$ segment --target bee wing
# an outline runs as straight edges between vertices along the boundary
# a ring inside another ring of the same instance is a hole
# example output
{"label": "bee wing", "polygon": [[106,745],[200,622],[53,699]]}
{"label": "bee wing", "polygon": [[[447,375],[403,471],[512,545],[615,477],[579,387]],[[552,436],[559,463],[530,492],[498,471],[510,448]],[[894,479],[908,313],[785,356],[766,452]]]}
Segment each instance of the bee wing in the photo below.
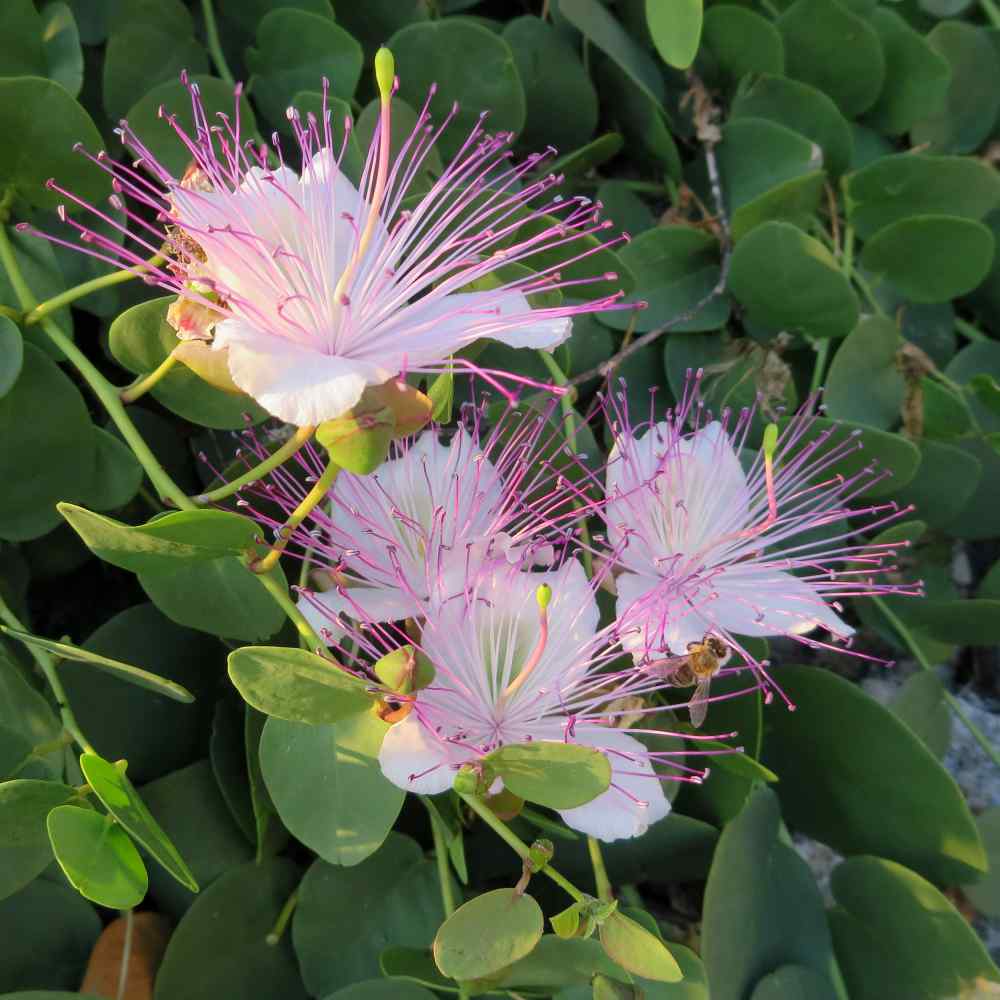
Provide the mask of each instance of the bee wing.
{"label": "bee wing", "polygon": [[711,677],[700,681],[695,688],[689,708],[690,721],[694,728],[700,728],[707,715],[709,691]]}

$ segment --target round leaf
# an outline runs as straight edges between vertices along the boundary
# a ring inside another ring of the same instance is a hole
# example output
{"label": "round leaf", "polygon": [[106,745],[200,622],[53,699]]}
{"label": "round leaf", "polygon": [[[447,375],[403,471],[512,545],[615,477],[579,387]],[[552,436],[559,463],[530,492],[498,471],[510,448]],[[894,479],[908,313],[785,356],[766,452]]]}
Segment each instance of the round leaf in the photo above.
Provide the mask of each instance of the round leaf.
{"label": "round leaf", "polygon": [[916,734],[939,759],[944,756],[951,742],[952,722],[951,711],[944,698],[944,687],[938,675],[931,671],[920,671],[908,678],[898,693],[889,704],[890,709]]}
{"label": "round leaf", "polygon": [[804,860],[778,836],[781,819],[777,797],[768,789],[757,789],[737,817],[726,825],[720,838],[706,888],[703,921],[702,955],[711,985],[712,1000],[742,1000],[761,977],[778,966],[791,963],[805,966],[829,984],[836,975],[831,939],[819,890]]}
{"label": "round leaf", "polygon": [[759,980],[749,1000],[800,1000],[806,996],[811,1000],[841,1000],[840,995],[830,981],[806,966],[796,965],[784,965]]}
{"label": "round leaf", "polygon": [[836,0],[797,0],[776,21],[785,45],[787,76],[812,85],[828,94],[846,116],[853,117],[872,106],[881,92],[885,76],[885,62],[879,36],[870,24]]}
{"label": "round leaf", "polygon": [[[293,919],[292,936],[302,973],[311,994],[322,997],[339,988],[380,975],[379,957],[388,944],[413,949],[429,947],[435,932],[445,918],[434,861],[424,860],[422,849],[413,839],[392,832],[376,854],[355,867],[338,867],[317,860],[307,872],[300,887],[299,902]],[[335,950],[329,946],[333,939],[339,944]]]}
{"label": "round leaf", "polygon": [[16,382],[21,372],[24,351],[23,338],[17,326],[7,316],[0,316],[0,398],[7,394]]}
{"label": "round leaf", "polygon": [[361,713],[329,725],[307,725],[272,717],[265,725],[260,746],[260,759],[263,777],[281,819],[292,834],[326,860],[339,865],[356,866],[382,846],[401,809],[405,793],[382,776],[377,757],[387,725],[372,713]]}
{"label": "round leaf", "polygon": [[943,108],[934,109],[911,129],[910,138],[913,147],[929,143],[932,152],[967,153],[976,149],[991,132],[1000,109],[1000,65],[995,48],[984,30],[971,24],[955,21],[946,21],[936,26],[927,36],[927,43],[949,63],[951,71],[951,78]]}
{"label": "round leaf", "polygon": [[1000,973],[971,927],[938,890],[919,875],[891,861],[873,857],[851,857],[833,871],[831,886],[837,905],[829,915],[837,956],[851,1000],[881,1000],[889,996],[926,996],[953,997],[961,995],[963,987],[981,977],[992,982],[1000,981]]}
{"label": "round leaf", "polygon": [[147,874],[139,853],[123,829],[111,818],[91,810],[69,805],[55,807],[47,816],[47,826],[53,852],[66,877],[84,897],[104,906],[121,909],[131,909],[143,900],[148,886]]}
{"label": "round leaf", "polygon": [[387,979],[375,979],[349,985],[325,997],[324,1000],[435,1000],[435,995],[416,983],[404,982]]}
{"label": "round leaf", "polygon": [[84,62],[78,29],[72,11],[66,3],[57,0],[45,5],[42,11],[43,20],[42,37],[47,76],[59,83],[75,98],[79,95],[83,82]]}
{"label": "round leaf", "polygon": [[229,676],[246,701],[268,715],[289,721],[317,725],[332,724],[371,708],[373,700],[364,683],[353,677],[328,660],[306,650],[280,647],[247,646],[234,651],[228,658]]}
{"label": "round leaf", "polygon": [[[0,149],[0,187],[10,186],[31,205],[53,209],[66,200],[59,193],[48,189],[45,183],[52,177],[85,201],[96,204],[110,193],[110,183],[106,173],[73,149],[78,142],[93,151],[103,147],[102,139],[89,115],[58,83],[31,76],[0,78],[0,134],[17,138],[16,142],[5,142]],[[76,209],[75,205],[68,203],[67,209]]]}
{"label": "round leaf", "polygon": [[508,888],[483,893],[458,908],[440,927],[434,940],[433,953],[436,964],[444,975],[457,980],[471,980],[491,976],[530,953],[542,937],[545,920],[540,907],[532,897]]}
{"label": "round leaf", "polygon": [[279,7],[266,15],[257,26],[257,47],[247,50],[247,64],[253,75],[252,92],[266,118],[273,123],[281,122],[295,95],[304,90],[318,90],[323,77],[330,79],[331,94],[346,100],[352,98],[362,70],[363,56],[361,47],[353,37],[329,18],[291,7]]}
{"label": "round leaf", "polygon": [[880,230],[865,244],[861,260],[866,269],[883,274],[900,291],[915,302],[943,302],[973,290],[988,275],[994,252],[994,239],[990,229],[978,222],[951,216],[921,215],[903,219]]}
{"label": "round leaf", "polygon": [[886,317],[869,316],[862,319],[856,328],[839,346],[826,378],[826,387],[823,397],[826,415],[834,419],[846,419],[883,429],[890,429],[898,424],[905,391],[905,381],[897,365],[897,353],[903,341],[894,323]]}
{"label": "round leaf", "polygon": [[[943,883],[968,881],[986,868],[986,857],[967,805],[954,780],[921,741],[893,714],[853,684],[825,670],[812,667],[788,666],[779,671],[779,683],[799,709],[795,712],[780,710],[768,713],[770,726],[765,741],[764,762],[781,777],[776,787],[788,824],[846,854],[872,853],[899,860]],[[879,821],[873,823],[871,804],[877,801]],[[843,734],[849,730],[856,737],[846,741]]]}
{"label": "round leaf", "polygon": [[855,327],[859,313],[858,303],[848,281],[837,267],[831,255],[821,244],[790,224],[778,222],[767,222],[755,229],[740,241],[733,253],[729,286],[733,293],[747,309],[751,320],[774,330],[800,330],[812,337],[843,337]]}
{"label": "round leaf", "polygon": [[969,901],[983,914],[995,918],[1000,915],[1000,806],[992,806],[979,815],[976,820],[980,835],[986,848],[989,861],[989,871],[982,880],[962,887],[962,891]]}
{"label": "round leaf", "polygon": [[[229,430],[245,428],[248,413],[251,423],[259,423],[268,415],[247,396],[235,396],[210,386],[185,365],[175,365],[150,391],[151,395],[170,411],[183,418],[206,427]],[[135,375],[146,375],[156,369],[179,343],[176,333],[166,322],[166,311],[173,298],[168,296],[141,303],[124,312],[112,323],[109,334],[110,350],[118,362]]]}
{"label": "round leaf", "polygon": [[679,0],[672,4],[664,4],[658,0],[646,0],[646,20],[649,31],[657,50],[664,62],[678,69],[686,69],[691,65],[698,50],[702,30],[703,10],[703,0]]}
{"label": "round leaf", "polygon": [[925,438],[918,443],[922,459],[914,477],[902,488],[894,491],[893,496],[901,505],[913,504],[921,517],[934,527],[949,530],[976,492],[983,475],[983,464],[973,455],[957,446]]}
{"label": "round leaf", "polygon": [[590,802],[609,787],[611,775],[610,763],[604,754],[590,747],[554,741],[543,740],[529,743],[503,746],[485,758],[503,780],[506,788],[521,798],[556,809],[571,809]]}
{"label": "round leaf", "polygon": [[479,121],[480,112],[488,109],[490,131],[520,131],[525,122],[525,97],[511,48],[504,39],[476,23],[462,19],[443,18],[435,21],[410,24],[394,34],[387,44],[395,56],[400,83],[400,96],[416,107],[422,106],[432,85],[437,83],[437,92],[429,104],[435,119],[440,121],[450,113],[454,101],[461,100],[460,110],[437,143],[443,157],[449,158],[455,155]]}
{"label": "round leaf", "polygon": [[784,68],[784,48],[781,36],[770,21],[754,11],[728,4],[711,7],[705,14],[703,32],[703,50],[698,59],[712,66],[730,84],[749,74],[772,73],[781,75]]}
{"label": "round leaf", "polygon": [[260,1000],[264,997],[279,997],[283,1000],[307,1000],[288,935],[274,945],[265,941],[286,901],[299,883],[300,871],[294,863],[284,858],[242,865],[220,877],[197,898],[172,935],[156,979],[155,1000],[168,1000],[182,996],[189,1000],[214,1000],[223,995],[229,1000]]}
{"label": "round leaf", "polygon": [[199,890],[198,885],[191,871],[165,833],[155,820],[122,770],[95,754],[85,753],[80,758],[81,770],[91,788],[111,814],[137,840],[180,882],[195,892]]}

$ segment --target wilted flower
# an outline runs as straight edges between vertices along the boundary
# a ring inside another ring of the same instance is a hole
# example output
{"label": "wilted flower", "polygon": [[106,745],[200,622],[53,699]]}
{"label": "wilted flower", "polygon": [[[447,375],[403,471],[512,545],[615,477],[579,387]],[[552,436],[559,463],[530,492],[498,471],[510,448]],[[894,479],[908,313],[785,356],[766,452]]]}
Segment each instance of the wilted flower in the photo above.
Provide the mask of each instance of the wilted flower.
{"label": "wilted flower", "polygon": [[856,435],[839,433],[832,427],[817,432],[808,405],[790,419],[781,434],[773,424],[764,433],[764,447],[753,456],[746,472],[740,459],[754,413],[746,409],[735,418],[727,410],[714,420],[697,397],[700,375],[690,378],[681,402],[662,422],[633,428],[623,408],[612,400],[615,440],[607,469],[607,501],[603,514],[621,573],[616,578],[619,614],[639,615],[646,623],[632,646],[636,660],[681,654],[711,635],[742,651],[736,636],[789,636],[813,646],[825,645],[807,634],[821,627],[842,643],[855,631],[841,617],[840,597],[919,592],[919,585],[897,585],[886,581],[898,544],[868,544],[857,535],[901,516],[896,504],[850,506],[874,483],[890,474],[871,464],[848,476],[835,472],[840,461],[861,447]]}
{"label": "wilted flower", "polygon": [[[302,165],[300,174],[285,164],[276,133],[272,152],[241,137],[238,87],[235,115],[210,124],[194,82],[188,83],[196,126],[192,136],[161,109],[193,157],[192,167],[178,180],[161,164],[124,120],[117,132],[137,158],[134,163],[113,161],[104,151],[92,158],[113,177],[112,207],[126,212],[131,230],[53,183],[53,188],[135,240],[135,250],[62,213],[93,255],[127,269],[143,267],[143,275],[204,311],[179,306],[171,315],[181,337],[211,337],[213,349],[227,351],[232,381],[276,417],[307,427],[342,415],[358,402],[364,390],[404,373],[441,371],[454,353],[481,338],[493,338],[511,346],[551,349],[569,337],[572,314],[615,307],[621,292],[583,304],[532,307],[529,295],[579,284],[562,278],[559,267],[587,257],[598,248],[583,238],[611,224],[598,219],[599,207],[585,198],[564,199],[552,192],[562,178],[537,172],[554,150],[511,163],[511,133],[488,135],[479,121],[454,159],[419,201],[406,200],[438,136],[454,115],[435,127],[425,106],[395,159],[390,156],[391,95],[395,87],[393,59],[384,48],[375,59],[382,110],[357,190],[339,169],[348,140],[336,141],[325,96],[320,120],[288,111]],[[540,266],[537,272],[504,265],[528,263],[557,247],[564,263]],[[145,258],[163,247],[172,259],[165,267],[146,267]],[[152,224],[131,205],[152,209],[158,224]]]}
{"label": "wilted flower", "polygon": [[[552,415],[557,403],[551,401],[539,410],[509,407],[487,428],[485,406],[464,405],[458,428],[447,432],[436,426],[398,443],[396,453],[367,477],[341,471],[325,502],[315,508],[289,539],[291,552],[308,553],[317,578],[327,581],[328,589],[305,593],[299,607],[321,633],[338,613],[377,622],[423,617],[429,601],[441,601],[460,593],[468,575],[491,559],[548,567],[565,546],[576,524],[594,504],[571,477],[594,477],[562,443],[562,428]],[[267,497],[286,514],[299,504],[309,487],[285,468],[243,495],[242,507],[268,529],[279,529],[283,520],[266,514],[257,500]],[[324,461],[313,449],[305,449],[298,460],[308,479],[320,475]]]}
{"label": "wilted flower", "polygon": [[[683,765],[683,748],[652,750],[623,728],[662,710],[642,707],[643,697],[665,686],[662,680],[615,661],[623,656],[616,625],[601,630],[593,586],[576,560],[568,560],[555,572],[531,572],[517,565],[496,565],[469,578],[463,593],[429,608],[418,646],[436,670],[432,682],[408,698],[409,711],[386,732],[379,758],[384,775],[401,789],[433,795],[451,788],[458,769],[505,745],[539,741],[570,742],[597,749],[607,757],[611,766],[611,786],[589,803],[559,812],[567,825],[604,840],[638,836],[671,809],[660,782],[667,780],[700,781],[708,772]],[[355,631],[354,638],[374,656],[380,655],[379,640],[391,643],[391,632],[375,627]],[[641,721],[632,731],[655,739],[675,734],[644,728]]]}

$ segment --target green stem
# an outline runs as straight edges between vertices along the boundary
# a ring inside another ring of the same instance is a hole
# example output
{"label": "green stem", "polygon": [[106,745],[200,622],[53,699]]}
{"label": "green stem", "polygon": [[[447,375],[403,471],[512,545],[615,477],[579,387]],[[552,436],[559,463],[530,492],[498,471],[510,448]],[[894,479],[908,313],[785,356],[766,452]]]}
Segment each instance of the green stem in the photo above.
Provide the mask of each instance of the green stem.
{"label": "green stem", "polygon": [[815,356],[814,367],[809,391],[810,395],[816,392],[821,386],[829,354],[830,346],[830,338],[824,337],[818,341],[815,347]]}
{"label": "green stem", "polygon": [[593,836],[588,836],[587,841],[589,854],[594,873],[598,898],[605,902],[612,902],[614,898],[613,889],[607,872],[599,842]]}
{"label": "green stem", "polygon": [[300,636],[310,650],[323,649],[327,645],[315,631],[291,599],[286,589],[271,572],[255,574],[274,599],[285,612],[287,616],[295,626]]}
{"label": "green stem", "polygon": [[340,467],[331,461],[306,496],[289,516],[282,528],[270,552],[250,567],[253,571],[264,574],[270,571],[277,563],[295,529],[326,496],[340,471]]}
{"label": "green stem", "polygon": [[[64,729],[86,754],[96,752],[81,730],[70,705],[63,686],[57,672],[54,658],[44,649],[31,645],[28,649],[44,676],[54,696],[59,709]],[[12,628],[24,632],[24,627],[0,595],[0,618]]]}
{"label": "green stem", "polygon": [[[519,837],[482,802],[474,796],[463,793],[458,793],[463,801],[513,849],[515,853],[524,860],[530,860],[530,849]],[[549,878],[562,888],[577,902],[586,902],[587,896],[570,882],[550,865],[546,865],[542,870]]]}
{"label": "green stem", "polygon": [[147,375],[139,378],[129,386],[119,392],[119,396],[123,403],[129,404],[135,401],[151,389],[169,373],[178,362],[176,356],[171,352],[157,368]]}
{"label": "green stem", "polygon": [[[42,317],[40,322],[44,331],[76,368],[105,408],[162,499],[182,509],[195,509],[193,505],[154,456],[126,412],[117,389],[106,379],[75,344],[48,317]],[[37,303],[19,268],[6,227],[0,224],[0,259],[23,309],[32,311]]]}
{"label": "green stem", "polygon": [[980,6],[984,14],[992,27],[996,28],[1000,27],[1000,10],[994,0],[979,0]]}
{"label": "green stem", "polygon": [[425,795],[420,797],[428,812],[432,832],[437,869],[443,906],[446,917],[450,917],[454,912],[456,908],[452,881],[449,868],[447,847],[444,832],[441,828],[441,821],[434,808]]}
{"label": "green stem", "polygon": [[965,320],[958,317],[954,320],[956,329],[969,339],[973,341],[989,341],[991,338],[985,333]]}
{"label": "green stem", "polygon": [[312,426],[304,426],[297,429],[294,435],[266,459],[246,473],[216,489],[192,498],[196,504],[210,504],[226,498],[237,492],[245,486],[262,478],[297,452],[309,441],[316,429]]}
{"label": "green stem", "polygon": [[231,86],[235,86],[235,79],[229,67],[222,50],[212,0],[202,0],[202,9],[204,18],[207,40],[207,47],[220,77]]}
{"label": "green stem", "polygon": [[298,904],[300,887],[297,887],[286,900],[271,930],[266,936],[265,940],[268,945],[273,947],[280,943],[288,923]]}
{"label": "green stem", "polygon": [[[74,286],[34,307],[24,318],[24,325],[34,325],[53,312],[93,292],[122,283],[142,275],[131,270],[119,270]],[[141,268],[152,268],[158,266],[164,259],[159,255],[155,255],[143,264]]]}
{"label": "green stem", "polygon": [[[891,609],[881,596],[873,596],[873,601],[924,670],[933,671],[933,667],[905,624]],[[945,699],[955,714],[994,764],[1000,768],[1000,755],[990,742],[968,716],[958,700],[948,690],[943,691]]]}
{"label": "green stem", "polygon": [[[560,405],[563,415],[563,427],[566,440],[571,450],[575,453],[579,420],[574,404],[576,393],[574,389],[570,388],[560,396]],[[593,577],[593,562],[591,548],[591,540],[586,518],[580,520],[580,550],[587,576]],[[565,388],[568,384],[568,378],[549,351],[540,350],[536,352],[551,373],[554,383]],[[584,504],[577,498],[573,498],[574,509],[581,510]]]}

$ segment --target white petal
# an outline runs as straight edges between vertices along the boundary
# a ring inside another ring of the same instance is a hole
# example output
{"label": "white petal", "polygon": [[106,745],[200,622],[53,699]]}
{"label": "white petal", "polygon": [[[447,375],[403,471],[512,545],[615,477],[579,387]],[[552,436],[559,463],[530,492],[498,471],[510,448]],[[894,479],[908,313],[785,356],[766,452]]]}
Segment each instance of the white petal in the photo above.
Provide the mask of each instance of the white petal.
{"label": "white petal", "polygon": [[611,787],[589,803],[573,809],[560,811],[560,816],[570,827],[604,841],[635,837],[645,833],[650,825],[668,815],[671,807],[649,761],[647,750],[639,741],[621,730],[594,726],[590,727],[577,726],[575,733],[576,742],[605,751],[611,764]]}
{"label": "white petal", "polygon": [[[415,615],[417,609],[413,600],[398,587],[359,586],[350,588],[349,597],[341,594],[336,588],[323,592],[314,592],[309,599],[303,597],[297,602],[300,610],[315,630],[328,629],[336,638],[344,634],[333,619],[339,614],[355,620],[374,623],[396,621]],[[322,605],[322,611],[316,604]]]}
{"label": "white petal", "polygon": [[381,384],[397,373],[367,363],[325,354],[304,345],[258,330],[239,320],[229,319],[217,325],[213,345],[217,349],[228,347],[230,372],[235,383],[271,414],[298,426],[317,424],[342,415],[358,402],[366,386]]}
{"label": "white petal", "polygon": [[696,601],[698,617],[710,622],[715,622],[735,634],[753,636],[786,635],[802,635],[818,627],[826,628],[840,638],[847,638],[854,632],[807,582],[786,572],[749,565],[743,567],[738,565],[727,569],[712,578],[710,585],[714,600]]}
{"label": "white petal", "polygon": [[446,791],[452,787],[457,767],[475,757],[471,752],[467,752],[453,744],[441,741],[421,723],[414,711],[386,731],[379,755],[380,766],[385,777],[400,788],[414,793],[431,795]]}

